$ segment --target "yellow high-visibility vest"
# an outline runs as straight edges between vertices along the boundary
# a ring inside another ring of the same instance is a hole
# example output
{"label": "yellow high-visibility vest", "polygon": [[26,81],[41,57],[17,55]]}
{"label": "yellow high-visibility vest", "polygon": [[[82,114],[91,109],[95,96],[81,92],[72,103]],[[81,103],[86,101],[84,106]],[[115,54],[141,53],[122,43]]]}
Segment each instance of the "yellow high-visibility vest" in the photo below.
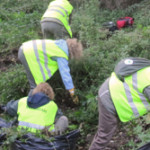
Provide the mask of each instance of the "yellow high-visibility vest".
{"label": "yellow high-visibility vest", "polygon": [[45,128],[45,127],[49,127],[49,131],[56,129],[54,127],[54,125],[55,118],[58,108],[54,101],[50,101],[50,102],[42,106],[35,109],[33,108],[28,107],[27,102],[27,97],[23,97],[25,98],[20,99],[18,103],[18,109],[17,113],[18,115],[18,119],[19,125],[18,123],[19,128],[24,128],[31,132],[36,132],[37,130],[41,130]]}
{"label": "yellow high-visibility vest", "polygon": [[71,37],[72,37],[72,33],[69,23],[69,16],[71,13],[73,9],[73,6],[67,1],[69,0],[56,0],[54,1],[53,1],[49,4],[48,8],[42,17],[42,19],[47,18],[55,18],[61,21],[64,26],[68,32],[70,36]]}
{"label": "yellow high-visibility vest", "polygon": [[150,67],[146,67],[138,71],[131,75],[124,78],[124,82],[120,81],[114,72],[112,74],[109,81],[109,86],[111,97],[116,109],[117,113],[119,117],[122,122],[126,122],[133,119],[143,115],[147,113],[149,111],[150,107],[150,101],[144,96],[143,92],[144,88],[150,85]]}
{"label": "yellow high-visibility vest", "polygon": [[29,68],[31,72],[36,83],[37,84],[44,82],[50,78],[58,69],[58,65],[56,61],[52,60],[51,57],[62,57],[68,60],[68,57],[64,51],[58,47],[55,43],[55,41],[51,40],[32,40],[34,41],[30,41],[23,43],[23,52],[27,61]]}

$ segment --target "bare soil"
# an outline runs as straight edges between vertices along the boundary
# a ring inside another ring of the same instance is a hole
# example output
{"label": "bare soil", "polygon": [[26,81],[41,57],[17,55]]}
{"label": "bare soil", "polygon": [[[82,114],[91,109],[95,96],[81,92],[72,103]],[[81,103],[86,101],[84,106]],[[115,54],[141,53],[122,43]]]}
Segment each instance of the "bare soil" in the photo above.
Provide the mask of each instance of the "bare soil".
{"label": "bare soil", "polygon": [[6,71],[10,66],[15,64],[18,63],[19,63],[19,61],[17,57],[18,57],[18,51],[19,50],[15,49],[13,50],[9,53],[5,54],[0,54],[0,72]]}
{"label": "bare soil", "polygon": [[[127,135],[126,131],[122,130],[119,127],[115,134],[112,138],[107,146],[104,150],[129,150],[133,148],[134,147],[131,147],[128,145],[129,141],[133,140],[135,144],[141,142],[137,137],[133,136],[131,136]],[[87,140],[86,138],[87,143],[83,146],[78,146],[78,150],[88,150],[89,147],[91,143],[94,136],[94,134],[89,134],[91,135],[87,135]]]}

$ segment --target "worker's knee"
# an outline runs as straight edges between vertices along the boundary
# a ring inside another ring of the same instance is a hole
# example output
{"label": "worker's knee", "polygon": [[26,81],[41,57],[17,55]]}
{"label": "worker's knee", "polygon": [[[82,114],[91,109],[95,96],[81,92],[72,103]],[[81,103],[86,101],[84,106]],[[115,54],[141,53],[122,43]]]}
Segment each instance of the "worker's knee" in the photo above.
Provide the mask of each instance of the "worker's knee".
{"label": "worker's knee", "polygon": [[61,133],[65,131],[68,127],[68,118],[65,116],[61,116],[57,121],[55,125],[55,131],[59,131]]}
{"label": "worker's knee", "polygon": [[65,116],[61,116],[59,119],[62,124],[67,128],[68,126],[68,118]]}

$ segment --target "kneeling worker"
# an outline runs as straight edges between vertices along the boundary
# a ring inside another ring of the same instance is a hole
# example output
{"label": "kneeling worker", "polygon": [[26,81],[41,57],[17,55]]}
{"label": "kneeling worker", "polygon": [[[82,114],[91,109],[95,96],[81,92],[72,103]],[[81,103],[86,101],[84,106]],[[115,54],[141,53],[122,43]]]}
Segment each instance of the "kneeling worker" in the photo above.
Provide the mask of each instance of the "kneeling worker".
{"label": "kneeling worker", "polygon": [[62,133],[63,132],[67,129],[68,125],[68,118],[65,116],[63,116],[55,102],[53,101],[54,99],[54,94],[53,90],[49,84],[47,83],[40,83],[40,84],[36,86],[36,87],[33,91],[31,96],[22,98],[19,100],[15,100],[17,101],[11,100],[11,101],[7,103],[6,107],[3,107],[5,112],[12,116],[18,116],[18,124],[19,128],[24,128],[31,132],[35,132],[38,130],[48,129],[48,131],[54,132],[58,132]]}

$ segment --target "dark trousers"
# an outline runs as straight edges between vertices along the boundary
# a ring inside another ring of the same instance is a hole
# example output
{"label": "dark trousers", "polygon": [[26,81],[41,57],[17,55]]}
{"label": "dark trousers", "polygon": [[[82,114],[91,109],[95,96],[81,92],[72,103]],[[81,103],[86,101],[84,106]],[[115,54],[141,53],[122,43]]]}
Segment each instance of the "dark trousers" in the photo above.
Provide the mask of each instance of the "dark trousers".
{"label": "dark trousers", "polygon": [[45,39],[65,39],[69,38],[69,35],[67,31],[64,26],[59,24],[59,23],[48,21],[43,21],[45,22],[41,22],[41,26],[43,35]]}

